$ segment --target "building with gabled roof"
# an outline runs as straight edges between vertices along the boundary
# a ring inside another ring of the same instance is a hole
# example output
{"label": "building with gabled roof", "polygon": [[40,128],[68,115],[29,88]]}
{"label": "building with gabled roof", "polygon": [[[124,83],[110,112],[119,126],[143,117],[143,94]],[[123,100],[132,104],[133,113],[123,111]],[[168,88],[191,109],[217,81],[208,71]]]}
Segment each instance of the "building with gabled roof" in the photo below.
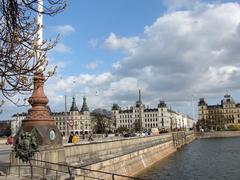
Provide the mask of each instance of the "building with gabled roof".
{"label": "building with gabled roof", "polygon": [[233,124],[240,124],[240,105],[239,103],[235,103],[234,99],[229,94],[225,94],[222,100],[221,99],[221,104],[212,105],[208,105],[205,101],[204,98],[200,98],[198,104],[198,108],[199,120],[198,118],[200,128],[208,131],[209,130],[222,130]]}
{"label": "building with gabled roof", "polygon": [[161,100],[156,108],[152,108],[146,107],[145,106],[142,102],[141,92],[139,89],[139,98],[136,102],[135,105],[130,107],[130,109],[121,109],[118,104],[113,104],[112,108],[112,112],[114,120],[115,120],[116,128],[126,128],[131,131],[146,131],[151,129],[152,128],[164,129],[169,131],[173,130],[182,129],[190,129],[192,128],[194,123],[193,119],[188,116],[183,115],[182,113],[178,113],[168,108],[165,102]]}
{"label": "building with gabled roof", "polygon": [[52,114],[57,126],[64,136],[65,135],[71,133],[84,134],[82,133],[87,134],[92,131],[91,124],[91,119],[89,110],[87,105],[86,98],[84,95],[83,99],[83,103],[80,112],[77,106],[76,99],[74,96],[72,99],[72,103],[69,112],[53,112]]}

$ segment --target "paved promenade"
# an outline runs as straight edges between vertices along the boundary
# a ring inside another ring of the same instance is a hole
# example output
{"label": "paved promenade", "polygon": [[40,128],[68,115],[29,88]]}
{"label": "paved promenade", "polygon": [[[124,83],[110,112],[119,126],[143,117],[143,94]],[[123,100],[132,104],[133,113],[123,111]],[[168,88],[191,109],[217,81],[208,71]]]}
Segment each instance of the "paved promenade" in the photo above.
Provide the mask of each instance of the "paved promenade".
{"label": "paved promenade", "polygon": [[[6,171],[6,170],[9,165],[9,155],[12,150],[12,146],[10,145],[0,144],[0,172],[1,176],[4,172],[5,175]],[[6,177],[2,176],[4,177],[0,176],[0,179],[6,179]]]}

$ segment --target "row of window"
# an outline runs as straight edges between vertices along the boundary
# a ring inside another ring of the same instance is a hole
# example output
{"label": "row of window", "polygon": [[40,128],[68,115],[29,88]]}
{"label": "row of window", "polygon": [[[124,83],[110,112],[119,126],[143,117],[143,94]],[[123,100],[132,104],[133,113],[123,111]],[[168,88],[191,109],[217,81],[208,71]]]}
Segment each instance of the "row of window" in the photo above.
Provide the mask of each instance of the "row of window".
{"label": "row of window", "polygon": [[[65,124],[64,120],[63,122],[59,121],[61,122],[56,122],[57,127],[59,125],[65,125]],[[79,124],[80,125],[83,123],[76,121],[75,122],[74,124],[77,125]],[[85,125],[87,126],[88,124],[86,121]]]}
{"label": "row of window", "polygon": [[131,120],[127,119],[129,120],[120,120],[120,123],[131,123],[135,121],[131,119],[129,119]]}
{"label": "row of window", "polygon": [[65,122],[63,122],[59,121],[61,122],[56,122],[56,125],[65,125]]}
{"label": "row of window", "polygon": [[[127,114],[129,115],[126,114],[124,115],[120,115],[120,118],[132,118],[132,115]],[[136,118],[136,115],[135,116]]]}
{"label": "row of window", "polygon": [[[80,119],[82,120],[87,119],[87,120],[91,118],[90,117],[82,116],[75,116],[71,117],[73,116],[68,116],[67,119],[71,119],[75,120]],[[65,117],[55,117],[53,118],[57,121],[61,120],[65,120],[67,118]]]}
{"label": "row of window", "polygon": [[[147,127],[150,128],[158,127],[158,124],[152,123],[154,124],[145,124],[146,129]],[[127,124],[126,125],[124,124],[122,125],[119,126],[119,127],[132,128],[135,126]],[[162,126],[164,126],[163,124]]]}
{"label": "row of window", "polygon": [[202,114],[207,113],[237,113],[238,112],[239,114],[240,110],[238,109],[227,109],[223,110],[209,110],[204,112],[204,110],[201,111]]}
{"label": "row of window", "polygon": [[[158,114],[145,114],[145,117],[157,117]],[[163,116],[163,112],[161,115]]]}
{"label": "row of window", "polygon": [[[132,115],[130,114],[124,114],[119,116],[121,117],[119,118],[132,118]],[[156,114],[145,114],[145,117],[157,117],[158,116],[157,112]],[[139,115],[137,114],[135,114],[135,117],[139,117]],[[161,113],[161,116],[163,116],[163,113]]]}
{"label": "row of window", "polygon": [[[154,118],[150,119],[144,119],[145,122],[157,122],[158,120],[158,118]],[[119,120],[120,123],[131,123],[134,121],[132,119],[129,119],[125,120]],[[164,121],[163,117],[161,120],[162,121]]]}
{"label": "row of window", "polygon": [[227,120],[227,123],[234,123],[234,120]]}
{"label": "row of window", "polygon": [[[145,119],[145,122],[155,122],[156,121],[157,123],[158,119],[156,118],[157,119],[153,118],[155,119]],[[163,122],[163,117],[162,120]]]}
{"label": "row of window", "polygon": [[[156,124],[145,124],[145,127],[152,127],[150,128],[154,127],[158,127],[158,125]],[[162,124],[162,126],[163,126],[163,125]]]}

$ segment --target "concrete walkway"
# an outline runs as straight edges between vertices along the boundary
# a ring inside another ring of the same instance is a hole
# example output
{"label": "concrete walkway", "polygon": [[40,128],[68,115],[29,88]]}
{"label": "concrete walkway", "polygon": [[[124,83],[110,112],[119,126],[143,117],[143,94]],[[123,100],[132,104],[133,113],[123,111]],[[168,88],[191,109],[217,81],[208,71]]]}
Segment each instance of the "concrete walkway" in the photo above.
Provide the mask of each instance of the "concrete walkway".
{"label": "concrete walkway", "polygon": [[1,172],[6,173],[6,170],[9,165],[9,157],[10,153],[12,150],[12,146],[10,145],[1,144],[0,147],[0,171],[3,171]]}

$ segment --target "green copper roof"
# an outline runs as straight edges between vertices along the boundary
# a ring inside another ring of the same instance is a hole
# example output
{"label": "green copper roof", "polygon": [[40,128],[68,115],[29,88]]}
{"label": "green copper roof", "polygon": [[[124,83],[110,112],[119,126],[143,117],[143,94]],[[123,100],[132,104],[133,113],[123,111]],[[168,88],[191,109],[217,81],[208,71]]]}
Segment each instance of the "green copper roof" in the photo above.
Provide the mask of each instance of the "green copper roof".
{"label": "green copper roof", "polygon": [[83,104],[81,110],[81,112],[88,111],[89,111],[86,101],[86,97],[84,95],[83,100]]}
{"label": "green copper roof", "polygon": [[73,99],[71,109],[70,107],[70,111],[79,111],[76,104],[75,97],[71,98]]}

